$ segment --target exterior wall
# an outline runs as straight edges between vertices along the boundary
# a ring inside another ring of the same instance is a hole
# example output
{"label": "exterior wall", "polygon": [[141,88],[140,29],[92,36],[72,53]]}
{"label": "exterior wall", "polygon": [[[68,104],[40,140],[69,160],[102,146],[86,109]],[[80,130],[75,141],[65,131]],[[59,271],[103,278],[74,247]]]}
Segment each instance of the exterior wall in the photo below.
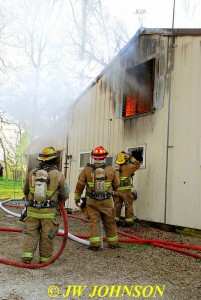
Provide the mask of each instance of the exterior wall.
{"label": "exterior wall", "polygon": [[160,111],[156,111],[154,114],[138,118],[126,120],[120,119],[115,119],[114,108],[112,107],[110,89],[106,87],[106,93],[101,92],[105,78],[103,76],[95,86],[76,104],[70,129],[69,152],[73,157],[70,174],[71,198],[70,206],[74,206],[73,193],[79,172],[78,165],[79,160],[78,158],[79,152],[91,151],[96,146],[101,145],[105,147],[109,152],[111,156],[115,156],[119,152],[126,149],[126,147],[132,147],[144,144],[146,145],[146,168],[138,170],[134,177],[134,181],[135,187],[138,191],[138,199],[135,203],[135,215],[140,218],[152,221],[160,222],[164,222],[164,203],[165,177],[166,133],[166,127],[167,123],[166,116],[166,107],[163,107]]}
{"label": "exterior wall", "polygon": [[73,114],[71,115],[69,143],[69,147],[68,151],[69,155],[72,155],[71,167],[68,173],[71,190],[71,196],[70,207],[74,206],[73,191],[74,191],[78,176],[80,171],[78,167],[79,163],[79,152],[90,152],[95,146],[101,145],[105,147],[109,152],[111,156],[116,154],[117,148],[123,147],[122,142],[121,134],[116,135],[116,132],[123,132],[123,125],[122,120],[114,119],[114,108],[111,99],[111,90],[105,83],[105,75],[98,81],[99,82],[86,92],[84,95],[75,105]]}
{"label": "exterior wall", "polygon": [[[135,187],[138,191],[138,199],[135,203],[135,214],[138,218],[158,222],[164,222],[165,185],[166,161],[166,157],[167,107],[166,106],[167,100],[163,106],[165,83],[161,84],[164,80],[164,75],[166,72],[167,48],[168,38],[156,35],[150,36],[142,35],[138,41],[134,40],[120,58],[118,57],[99,80],[80,97],[79,101],[74,105],[69,128],[69,155],[73,155],[70,169],[68,173],[71,191],[69,205],[74,208],[74,203],[73,194],[77,180],[80,171],[78,167],[79,159],[79,152],[87,152],[92,150],[96,146],[101,145],[106,148],[111,156],[116,156],[117,153],[129,147],[133,147],[144,144],[146,145],[146,168],[138,170],[134,177],[134,181]],[[156,81],[156,86],[160,86],[154,90],[155,100],[155,105],[161,107],[153,114],[127,120],[123,120],[117,113],[122,111],[122,98],[123,76],[125,69],[145,61],[154,57],[157,59],[157,65],[160,70],[158,77],[160,82]],[[137,43],[136,47],[133,45]]]}
{"label": "exterior wall", "polygon": [[[146,168],[138,170],[134,177],[134,185],[138,192],[138,199],[134,204],[135,215],[139,218],[150,221],[201,229],[201,222],[199,217],[201,212],[200,196],[201,178],[200,174],[201,154],[201,127],[199,115],[200,105],[198,90],[201,70],[198,66],[200,62],[196,60],[200,57],[200,36],[176,36],[175,41],[174,55],[169,59],[168,68],[164,67],[161,73],[155,92],[156,102],[160,97],[158,109],[151,115],[125,120],[116,116],[116,105],[121,102],[114,102],[114,91],[111,87],[111,72],[106,72],[79,100],[75,105],[70,126],[69,153],[73,155],[69,177],[71,189],[70,207],[74,206],[73,194],[79,173],[78,164],[78,156],[79,152],[91,151],[94,147],[101,145],[105,147],[112,156],[129,147],[133,147],[144,144],[146,145]],[[155,57],[164,62],[166,57],[165,50],[161,51],[163,58],[158,56],[157,49]],[[170,127],[168,154],[167,158],[167,143],[168,123]],[[167,45],[171,41],[170,37],[163,38],[163,43]],[[168,118],[168,102],[170,98],[170,118]],[[115,68],[113,64],[112,74],[115,74]],[[173,65],[172,74],[169,66]],[[168,157],[168,164],[166,169],[166,161]],[[196,62],[192,63],[194,57]],[[172,60],[174,57],[174,66]]]}
{"label": "exterior wall", "polygon": [[166,128],[167,122],[166,113],[167,111],[165,106],[160,110],[151,115],[130,120],[128,124],[125,121],[125,129],[124,144],[125,146],[133,145],[135,146],[145,144],[146,146],[146,167],[135,172],[134,183],[138,193],[138,200],[134,202],[135,214],[138,218],[151,221],[160,222],[164,222],[164,213],[165,191],[166,144]]}
{"label": "exterior wall", "polygon": [[170,103],[170,144],[173,148],[169,148],[168,181],[167,223],[201,229],[201,176],[201,119],[200,115],[201,109],[200,93],[201,79],[201,37],[190,36],[188,37],[177,37],[175,45],[175,58],[174,69],[172,75],[172,89]]}

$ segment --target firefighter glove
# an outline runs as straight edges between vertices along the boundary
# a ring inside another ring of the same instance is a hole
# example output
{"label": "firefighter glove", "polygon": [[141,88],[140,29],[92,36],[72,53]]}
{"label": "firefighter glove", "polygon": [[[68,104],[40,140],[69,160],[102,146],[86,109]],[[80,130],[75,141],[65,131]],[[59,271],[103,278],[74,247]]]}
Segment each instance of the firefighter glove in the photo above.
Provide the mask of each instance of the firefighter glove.
{"label": "firefighter glove", "polygon": [[75,203],[77,207],[80,207],[80,201],[79,200],[75,200]]}
{"label": "firefighter glove", "polygon": [[86,197],[81,197],[82,202],[81,203],[80,208],[83,209],[86,207]]}

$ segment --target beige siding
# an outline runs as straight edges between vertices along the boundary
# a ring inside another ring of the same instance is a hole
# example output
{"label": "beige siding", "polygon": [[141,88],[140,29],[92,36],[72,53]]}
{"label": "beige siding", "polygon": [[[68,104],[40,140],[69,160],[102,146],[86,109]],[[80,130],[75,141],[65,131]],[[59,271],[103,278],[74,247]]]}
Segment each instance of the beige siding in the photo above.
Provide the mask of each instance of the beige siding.
{"label": "beige siding", "polygon": [[201,176],[200,153],[201,123],[201,119],[200,115],[201,109],[200,93],[201,81],[201,37],[179,37],[176,39],[175,52],[175,59],[174,70],[172,76],[172,89],[170,123],[170,142],[173,147],[169,151],[169,164],[168,191],[167,222],[173,224],[201,229]]}
{"label": "beige siding", "polygon": [[123,119],[115,119],[114,113],[114,109],[110,100],[110,90],[108,85],[107,90],[103,90],[104,86],[105,77],[102,77],[97,84],[92,87],[82,99],[76,104],[73,117],[74,123],[72,123],[69,145],[70,145],[69,154],[73,153],[75,160],[72,165],[71,180],[71,200],[70,204],[74,206],[73,199],[73,193],[79,172],[78,165],[78,153],[81,151],[89,151],[100,144],[109,150],[110,155],[116,155],[119,151],[126,150],[126,147],[146,144],[146,155],[147,159],[146,164],[146,168],[137,171],[134,179],[135,185],[138,191],[138,200],[135,204],[135,213],[140,218],[159,222],[163,222],[164,204],[165,161],[166,149],[165,145],[166,141],[166,127],[167,121],[165,115],[165,108],[152,115],[124,121]]}

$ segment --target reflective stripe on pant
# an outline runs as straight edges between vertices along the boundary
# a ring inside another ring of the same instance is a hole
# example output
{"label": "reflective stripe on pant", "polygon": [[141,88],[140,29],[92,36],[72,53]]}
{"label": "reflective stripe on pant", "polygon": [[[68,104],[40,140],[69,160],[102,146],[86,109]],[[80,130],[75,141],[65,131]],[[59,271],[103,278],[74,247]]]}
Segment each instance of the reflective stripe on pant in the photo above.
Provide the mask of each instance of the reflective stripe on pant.
{"label": "reflective stripe on pant", "polygon": [[115,191],[114,199],[114,203],[116,215],[116,220],[121,217],[121,212],[123,204],[124,202],[125,208],[125,220],[129,219],[129,222],[134,221],[134,217],[133,200],[133,195],[130,190],[123,190],[121,191]]}
{"label": "reflective stripe on pant", "polygon": [[115,219],[115,212],[114,208],[113,199],[112,198],[104,200],[97,200],[89,198],[87,200],[87,210],[89,218],[89,229],[90,241],[91,245],[96,246],[100,245],[100,219],[101,217],[104,228],[107,241],[109,244],[113,244],[117,242],[118,241],[118,237],[116,224]]}
{"label": "reflective stripe on pant", "polygon": [[29,217],[25,218],[23,234],[24,232],[24,240],[23,245],[22,258],[23,258],[27,257],[27,253],[34,253],[36,250],[39,241],[39,248],[40,258],[41,256],[44,262],[45,259],[49,260],[51,258],[53,251],[53,240],[57,233],[59,229],[59,224],[56,224],[55,220],[53,219],[40,219]]}
{"label": "reflective stripe on pant", "polygon": [[21,253],[21,258],[22,256],[23,261],[32,261],[33,257],[34,257],[34,253],[32,252],[27,252],[25,251]]}

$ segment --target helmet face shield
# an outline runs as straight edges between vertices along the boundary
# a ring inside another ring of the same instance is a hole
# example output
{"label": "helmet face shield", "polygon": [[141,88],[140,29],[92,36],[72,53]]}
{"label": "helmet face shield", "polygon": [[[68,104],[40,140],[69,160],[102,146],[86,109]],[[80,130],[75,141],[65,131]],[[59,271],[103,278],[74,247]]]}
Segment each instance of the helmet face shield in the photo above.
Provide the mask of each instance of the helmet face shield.
{"label": "helmet face shield", "polygon": [[42,161],[48,161],[53,159],[57,157],[57,154],[54,148],[52,147],[46,147],[48,148],[44,148],[41,154],[40,153],[37,159],[37,160]]}
{"label": "helmet face shield", "polygon": [[117,156],[116,163],[119,164],[124,164],[126,161],[126,157],[125,153],[121,153],[117,154]]}
{"label": "helmet face shield", "polygon": [[108,152],[101,146],[96,147],[93,151],[92,149],[91,156],[92,158],[97,159],[105,159],[108,154]]}

